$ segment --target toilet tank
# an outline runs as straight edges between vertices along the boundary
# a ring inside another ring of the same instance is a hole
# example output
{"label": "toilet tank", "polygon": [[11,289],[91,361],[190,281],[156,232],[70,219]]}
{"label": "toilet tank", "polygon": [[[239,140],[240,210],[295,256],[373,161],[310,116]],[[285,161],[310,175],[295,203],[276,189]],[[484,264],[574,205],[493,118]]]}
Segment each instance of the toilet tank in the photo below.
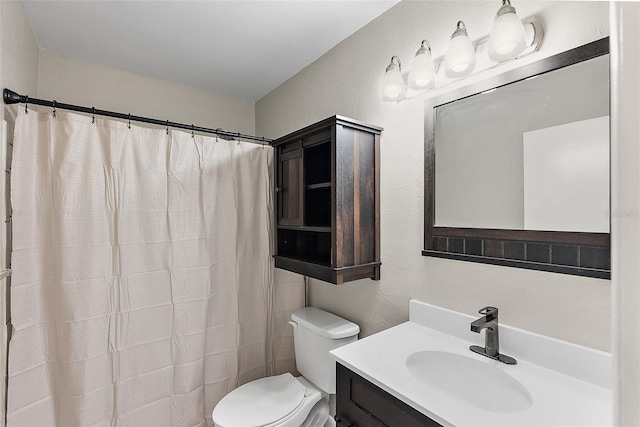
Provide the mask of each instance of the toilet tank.
{"label": "toilet tank", "polygon": [[335,394],[336,363],[328,351],[358,340],[359,326],[354,323],[333,314],[314,307],[306,307],[292,313],[292,323],[294,327],[294,334],[295,356],[298,371],[308,380],[324,391],[330,394]]}

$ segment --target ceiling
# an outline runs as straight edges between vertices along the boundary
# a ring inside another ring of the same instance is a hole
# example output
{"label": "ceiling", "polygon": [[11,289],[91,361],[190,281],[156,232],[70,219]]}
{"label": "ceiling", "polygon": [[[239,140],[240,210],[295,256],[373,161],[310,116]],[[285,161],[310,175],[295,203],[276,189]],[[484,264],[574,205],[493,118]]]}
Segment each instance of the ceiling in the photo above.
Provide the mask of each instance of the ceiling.
{"label": "ceiling", "polygon": [[394,5],[400,0],[300,0],[278,1],[273,0],[181,1],[36,1],[26,0],[25,8],[37,41],[41,49],[83,60],[147,75],[238,99],[255,102],[287,80],[347,37]]}

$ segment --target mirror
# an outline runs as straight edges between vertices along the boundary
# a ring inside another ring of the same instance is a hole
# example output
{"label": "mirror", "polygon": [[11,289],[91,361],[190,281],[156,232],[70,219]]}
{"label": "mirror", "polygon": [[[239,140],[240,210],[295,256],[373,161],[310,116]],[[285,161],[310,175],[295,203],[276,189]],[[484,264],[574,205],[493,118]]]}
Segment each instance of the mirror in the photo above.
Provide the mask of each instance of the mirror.
{"label": "mirror", "polygon": [[425,114],[425,255],[605,278],[610,276],[609,231],[609,71],[608,37],[426,101]]}

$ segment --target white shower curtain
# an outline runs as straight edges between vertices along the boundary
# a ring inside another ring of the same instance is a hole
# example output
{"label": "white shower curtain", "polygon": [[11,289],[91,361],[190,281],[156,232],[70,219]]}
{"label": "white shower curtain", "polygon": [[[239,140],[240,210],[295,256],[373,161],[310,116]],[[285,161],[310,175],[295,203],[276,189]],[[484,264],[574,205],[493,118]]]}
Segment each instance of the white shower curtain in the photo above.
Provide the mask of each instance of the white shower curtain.
{"label": "white shower curtain", "polygon": [[272,257],[272,149],[248,143],[219,140],[185,132],[141,127],[68,113],[20,112],[16,124],[12,172],[13,235],[11,313],[14,330],[9,349],[8,426],[196,426],[211,424],[211,411],[219,399],[233,388],[252,379],[295,369],[291,329],[286,323],[291,312],[305,303],[300,276],[274,271]]}

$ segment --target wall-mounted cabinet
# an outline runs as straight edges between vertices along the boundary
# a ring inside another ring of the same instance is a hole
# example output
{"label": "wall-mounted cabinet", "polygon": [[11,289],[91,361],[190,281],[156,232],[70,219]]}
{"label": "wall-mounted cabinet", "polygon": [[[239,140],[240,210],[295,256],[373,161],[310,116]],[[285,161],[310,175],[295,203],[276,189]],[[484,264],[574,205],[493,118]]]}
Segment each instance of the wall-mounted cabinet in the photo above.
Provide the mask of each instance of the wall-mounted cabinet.
{"label": "wall-mounted cabinet", "polygon": [[340,116],[334,116],[273,141],[276,152],[276,245],[275,266],[335,284],[363,278],[380,279],[379,210],[379,148],[381,128],[362,123]]}

